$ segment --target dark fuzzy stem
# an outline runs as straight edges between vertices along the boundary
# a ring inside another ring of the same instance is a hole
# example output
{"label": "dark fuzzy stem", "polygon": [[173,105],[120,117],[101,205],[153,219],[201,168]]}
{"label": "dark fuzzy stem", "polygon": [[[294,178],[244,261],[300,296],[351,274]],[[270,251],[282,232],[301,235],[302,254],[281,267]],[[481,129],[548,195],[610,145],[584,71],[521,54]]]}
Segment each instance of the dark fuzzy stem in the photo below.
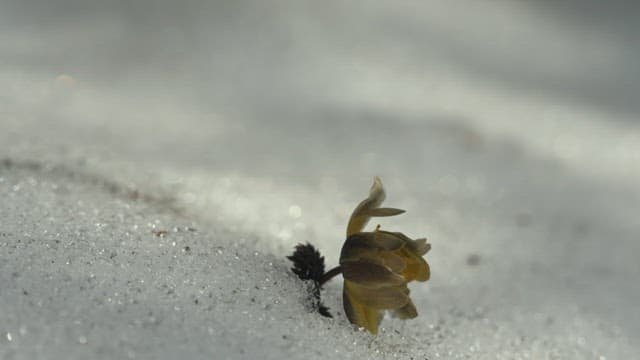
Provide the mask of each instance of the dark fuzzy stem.
{"label": "dark fuzzy stem", "polygon": [[329,280],[342,271],[340,267],[335,268],[325,273],[324,257],[320,255],[319,251],[309,243],[305,244],[298,244],[295,248],[294,253],[286,258],[293,262],[292,270],[301,280],[312,280],[314,285],[311,294],[314,304],[314,308],[322,315],[326,317],[332,317],[327,307],[322,304],[321,299],[321,294],[322,286]]}

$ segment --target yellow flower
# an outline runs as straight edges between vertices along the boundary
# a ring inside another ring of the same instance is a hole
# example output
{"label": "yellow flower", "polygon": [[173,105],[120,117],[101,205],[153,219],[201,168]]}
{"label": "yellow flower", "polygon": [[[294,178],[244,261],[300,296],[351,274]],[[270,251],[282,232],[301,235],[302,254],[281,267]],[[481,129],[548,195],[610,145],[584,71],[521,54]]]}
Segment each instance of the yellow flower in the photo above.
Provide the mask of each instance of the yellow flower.
{"label": "yellow flower", "polygon": [[389,310],[393,316],[403,319],[415,318],[418,314],[415,306],[409,296],[408,283],[414,280],[423,282],[428,280],[430,276],[429,266],[422,256],[428,252],[431,246],[423,239],[411,239],[401,233],[376,230],[372,232],[361,232],[371,217],[391,216],[401,214],[404,210],[379,207],[386,197],[380,178],[375,177],[369,197],[361,202],[352,213],[347,229],[347,239],[343,246],[340,257],[340,264],[344,278],[343,301],[345,312],[350,322],[366,329],[376,335],[385,310]]}

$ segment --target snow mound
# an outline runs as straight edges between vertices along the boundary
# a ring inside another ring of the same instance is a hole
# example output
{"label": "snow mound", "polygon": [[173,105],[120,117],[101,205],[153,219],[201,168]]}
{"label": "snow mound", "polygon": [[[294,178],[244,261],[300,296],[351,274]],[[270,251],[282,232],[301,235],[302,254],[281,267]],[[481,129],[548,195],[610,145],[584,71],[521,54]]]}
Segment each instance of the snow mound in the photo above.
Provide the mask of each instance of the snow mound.
{"label": "snow mound", "polygon": [[107,180],[63,167],[5,161],[0,169],[0,186],[2,230],[0,234],[0,330],[2,334],[0,352],[4,359],[154,358],[279,359],[360,359],[553,358],[591,358],[602,359],[631,358],[632,349],[620,332],[589,320],[563,306],[535,312],[482,307],[461,288],[457,294],[438,294],[441,288],[414,293],[421,315],[416,321],[403,322],[386,319],[378,337],[353,329],[343,315],[340,304],[340,281],[333,281],[322,294],[335,316],[331,320],[310,311],[306,298],[306,286],[291,273],[285,257],[258,252],[239,241],[240,233],[230,231],[223,226],[202,225],[188,219],[170,200],[126,190]]}

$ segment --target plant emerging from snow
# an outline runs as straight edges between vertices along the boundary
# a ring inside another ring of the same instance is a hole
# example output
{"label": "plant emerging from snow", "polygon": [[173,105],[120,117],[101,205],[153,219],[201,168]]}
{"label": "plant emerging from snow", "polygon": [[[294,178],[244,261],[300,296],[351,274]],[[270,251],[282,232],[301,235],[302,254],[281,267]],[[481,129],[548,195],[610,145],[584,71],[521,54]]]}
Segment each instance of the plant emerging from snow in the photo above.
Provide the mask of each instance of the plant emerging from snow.
{"label": "plant emerging from snow", "polygon": [[379,325],[385,311],[390,311],[392,315],[401,319],[408,319],[417,317],[417,311],[409,295],[408,283],[415,280],[423,282],[428,280],[430,276],[429,266],[422,256],[430,250],[430,246],[425,239],[411,239],[399,232],[381,231],[378,226],[372,233],[362,231],[372,217],[392,216],[402,214],[404,210],[380,207],[385,198],[385,192],[380,178],[375,177],[369,196],[356,207],[351,216],[347,228],[347,239],[343,245],[340,257],[340,266],[324,273],[324,259],[311,244],[298,245],[293,255],[289,257],[294,263],[293,271],[303,280],[313,280],[315,285],[313,293],[318,311],[322,314],[330,317],[328,310],[320,301],[320,291],[323,284],[337,274],[342,273],[344,278],[343,303],[346,315],[350,322],[366,329],[372,333],[377,335]]}

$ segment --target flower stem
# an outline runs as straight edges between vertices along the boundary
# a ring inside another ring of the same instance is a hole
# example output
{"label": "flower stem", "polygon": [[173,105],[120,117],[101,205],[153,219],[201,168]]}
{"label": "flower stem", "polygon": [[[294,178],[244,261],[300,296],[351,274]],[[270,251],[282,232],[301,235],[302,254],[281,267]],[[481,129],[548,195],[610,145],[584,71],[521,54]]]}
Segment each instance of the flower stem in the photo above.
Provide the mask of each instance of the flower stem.
{"label": "flower stem", "polygon": [[342,267],[338,266],[334,268],[325,273],[322,277],[319,283],[320,286],[324,285],[326,282],[330,280],[337,275],[342,273]]}

